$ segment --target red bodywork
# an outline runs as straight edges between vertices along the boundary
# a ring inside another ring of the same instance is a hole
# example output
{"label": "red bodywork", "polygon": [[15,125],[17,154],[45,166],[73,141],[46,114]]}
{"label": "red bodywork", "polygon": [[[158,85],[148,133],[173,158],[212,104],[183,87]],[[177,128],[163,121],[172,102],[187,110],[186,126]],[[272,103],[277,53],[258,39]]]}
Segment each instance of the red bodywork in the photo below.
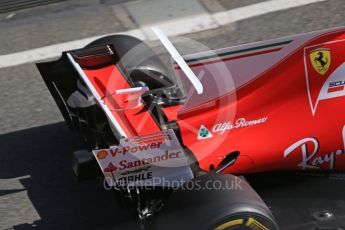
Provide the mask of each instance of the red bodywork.
{"label": "red bodywork", "polygon": [[[230,49],[227,56],[222,54],[226,51],[220,50],[218,60],[210,60],[206,58],[207,54],[197,54],[186,60],[195,71],[217,65],[222,61],[227,65],[233,63],[239,68],[252,68],[250,64],[255,62],[259,65],[258,60],[273,59],[272,63],[249,77],[239,85],[235,84],[234,89],[207,100],[205,97],[201,103],[190,106],[178,106],[168,107],[163,109],[169,121],[176,121],[179,126],[184,146],[191,150],[197,159],[202,169],[207,170],[217,167],[224,157],[233,152],[239,151],[240,155],[235,164],[224,172],[229,173],[250,173],[277,170],[343,170],[345,166],[344,142],[345,108],[343,111],[345,75],[342,66],[345,61],[345,28],[336,29],[274,40]],[[160,128],[154,120],[149,112],[140,112],[141,108],[119,112],[112,112],[120,122],[128,136],[140,135],[158,131]],[[112,92],[117,89],[130,87],[125,79],[115,66],[100,69],[84,71],[103,99],[107,91]],[[117,99],[103,100],[110,109]],[[220,77],[207,72],[203,79]],[[241,81],[241,74],[234,73],[235,83]],[[206,136],[200,137],[201,127],[207,128]],[[313,52],[323,52],[323,57],[318,53]]]}
{"label": "red bodywork", "polygon": [[135,109],[120,111],[122,112],[117,111],[117,108],[125,106],[123,101],[127,100],[123,95],[117,96],[113,95],[116,89],[121,89],[130,88],[130,86],[126,79],[119,70],[117,66],[112,65],[103,68],[91,70],[90,69],[86,70],[86,69],[83,70],[86,75],[94,87],[101,98],[111,111],[112,114],[120,124],[123,129],[128,136],[135,136],[147,134],[154,132],[156,132],[160,130],[156,123],[152,117],[148,112],[137,113],[142,109],[143,105],[140,107]]}

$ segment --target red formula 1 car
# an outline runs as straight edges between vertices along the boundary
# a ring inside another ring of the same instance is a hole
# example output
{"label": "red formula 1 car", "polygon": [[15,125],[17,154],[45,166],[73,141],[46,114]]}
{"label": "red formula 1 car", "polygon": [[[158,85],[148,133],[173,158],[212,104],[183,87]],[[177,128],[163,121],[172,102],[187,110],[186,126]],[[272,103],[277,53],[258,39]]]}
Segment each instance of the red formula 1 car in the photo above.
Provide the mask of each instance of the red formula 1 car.
{"label": "red formula 1 car", "polygon": [[106,185],[115,189],[115,194],[136,211],[144,226],[157,229],[257,229],[261,230],[278,229],[270,210],[244,179],[233,175],[284,170],[332,170],[339,171],[345,169],[345,118],[341,111],[345,87],[345,27],[327,30],[188,55],[182,58],[166,37],[156,28],[156,33],[175,61],[170,68],[166,67],[149,46],[134,37],[119,35],[108,36],[95,41],[84,48],[65,52],[59,60],[37,64],[43,78],[69,126],[80,131],[84,139],[89,145],[89,151],[75,151],[73,168],[75,175],[80,179],[104,176]]}

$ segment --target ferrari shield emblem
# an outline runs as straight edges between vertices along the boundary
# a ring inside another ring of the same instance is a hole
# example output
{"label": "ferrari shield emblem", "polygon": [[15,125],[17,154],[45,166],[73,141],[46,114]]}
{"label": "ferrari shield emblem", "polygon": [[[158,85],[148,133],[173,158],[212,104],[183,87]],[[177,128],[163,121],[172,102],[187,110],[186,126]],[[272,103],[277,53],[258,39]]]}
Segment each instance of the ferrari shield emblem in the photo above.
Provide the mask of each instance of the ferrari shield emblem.
{"label": "ferrari shield emblem", "polygon": [[318,106],[322,100],[322,104],[332,99],[345,96],[345,61],[344,57],[345,49],[345,40],[331,42],[305,47],[304,53],[305,57],[304,59],[305,63],[306,83],[307,84],[308,96],[313,115],[315,114]]}
{"label": "ferrari shield emblem", "polygon": [[321,75],[325,75],[328,70],[330,66],[331,60],[331,56],[330,49],[323,48],[321,49],[317,49],[310,52],[310,57],[313,68],[317,73]]}

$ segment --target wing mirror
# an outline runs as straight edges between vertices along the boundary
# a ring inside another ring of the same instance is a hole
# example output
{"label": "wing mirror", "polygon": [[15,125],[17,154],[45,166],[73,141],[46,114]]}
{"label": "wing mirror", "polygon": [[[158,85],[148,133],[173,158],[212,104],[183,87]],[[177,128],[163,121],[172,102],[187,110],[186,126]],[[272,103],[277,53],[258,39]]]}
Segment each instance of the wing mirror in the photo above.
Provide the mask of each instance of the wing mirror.
{"label": "wing mirror", "polygon": [[107,103],[112,111],[123,111],[128,110],[135,109],[141,106],[142,104],[142,95],[150,90],[149,89],[148,87],[136,87],[134,88],[119,89],[114,91],[114,93],[103,98],[104,102]]}

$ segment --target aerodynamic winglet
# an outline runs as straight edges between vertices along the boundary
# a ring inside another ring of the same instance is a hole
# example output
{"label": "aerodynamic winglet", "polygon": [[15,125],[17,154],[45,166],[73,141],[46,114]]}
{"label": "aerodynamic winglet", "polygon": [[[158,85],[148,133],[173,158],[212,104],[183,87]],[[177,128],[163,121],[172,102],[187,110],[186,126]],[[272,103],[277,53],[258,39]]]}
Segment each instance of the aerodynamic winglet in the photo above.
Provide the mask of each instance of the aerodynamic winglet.
{"label": "aerodynamic winglet", "polygon": [[203,92],[203,85],[188,65],[183,58],[178,52],[174,46],[167,37],[162,30],[156,27],[151,27],[151,28],[161,42],[168,51],[172,57],[180,67],[187,77],[191,82],[195,88],[198,94],[202,94]]}

